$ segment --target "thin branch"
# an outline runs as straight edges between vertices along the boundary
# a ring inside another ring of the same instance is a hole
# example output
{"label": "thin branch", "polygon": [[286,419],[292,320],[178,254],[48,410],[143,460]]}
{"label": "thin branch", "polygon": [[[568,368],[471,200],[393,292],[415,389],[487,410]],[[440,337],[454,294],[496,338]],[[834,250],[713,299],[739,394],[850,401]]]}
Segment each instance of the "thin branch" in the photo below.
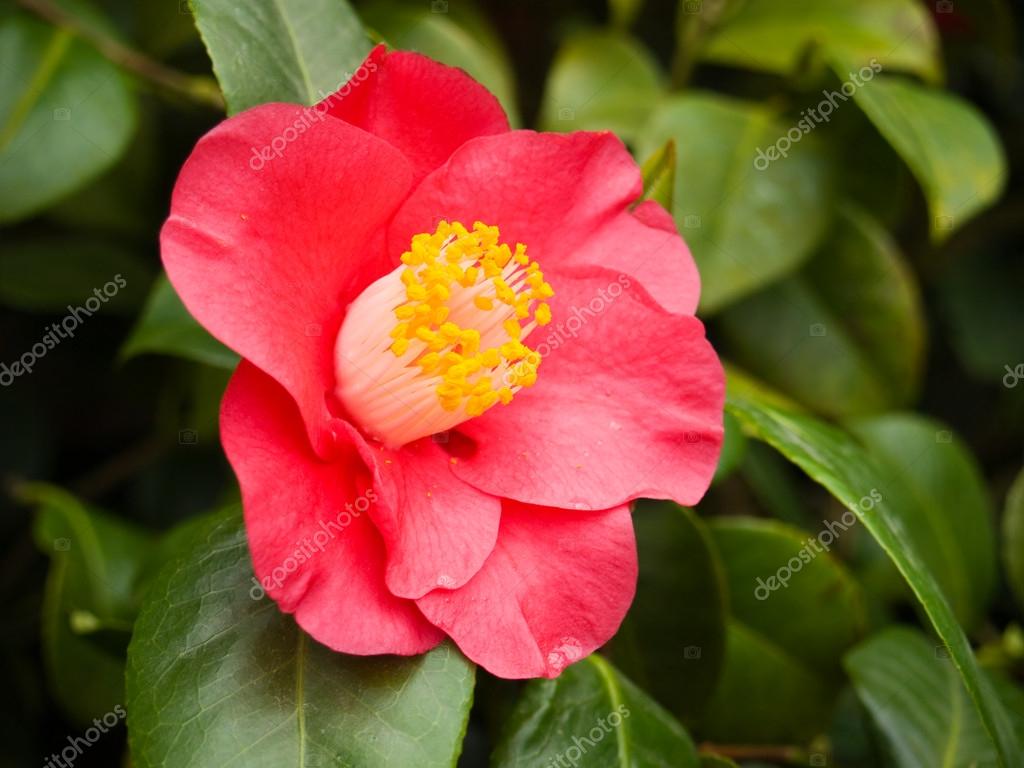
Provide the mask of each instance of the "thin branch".
{"label": "thin branch", "polygon": [[170,68],[127,46],[98,30],[85,24],[49,0],[17,0],[21,6],[56,26],[66,28],[90,43],[106,58],[120,67],[167,90],[223,112],[225,105],[222,94],[214,81],[207,77],[189,75]]}

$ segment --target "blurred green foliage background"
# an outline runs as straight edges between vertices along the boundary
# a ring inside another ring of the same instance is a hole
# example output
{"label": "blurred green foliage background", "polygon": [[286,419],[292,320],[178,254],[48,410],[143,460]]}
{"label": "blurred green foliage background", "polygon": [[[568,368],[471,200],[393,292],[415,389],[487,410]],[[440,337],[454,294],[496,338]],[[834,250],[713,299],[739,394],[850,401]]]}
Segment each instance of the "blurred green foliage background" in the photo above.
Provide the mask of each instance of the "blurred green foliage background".
{"label": "blurred green foliage background", "polygon": [[[1024,742],[1024,267],[1024,193],[1017,174],[1024,156],[1024,70],[1020,53],[1021,7],[1001,0],[609,0],[480,0],[224,2],[220,0],[2,0],[0,12],[0,421],[3,425],[0,586],[4,607],[0,765],[37,765],[123,698],[124,658],[139,606],[160,565],[189,547],[190,520],[237,500],[237,488],[218,444],[218,401],[237,358],[192,322],[161,273],[157,237],[177,172],[197,139],[229,113],[269,99],[312,102],[277,51],[291,15],[307,19],[296,45],[318,65],[326,95],[379,39],[464,68],[499,96],[515,126],[544,130],[614,130],[644,166],[648,194],[670,208],[702,271],[701,317],[731,373],[727,442],[715,485],[696,511],[645,504],[636,514],[642,569],[637,603],[606,655],[637,687],[637,716],[651,717],[652,749],[668,765],[692,764],[689,743],[757,765],[909,766],[1022,764],[1005,746]],[[579,668],[560,682],[518,687],[477,674],[477,694],[461,765],[520,765],[549,765],[531,746],[552,732],[590,723],[579,708],[606,669]],[[843,520],[844,506],[865,513],[861,521],[768,601],[754,597],[755,579],[775,573],[830,521]],[[122,725],[75,761],[77,766],[129,764]],[[545,695],[557,702],[549,721],[530,720],[531,705]],[[636,765],[660,764],[643,751],[639,734]],[[654,700],[679,719],[666,726]],[[579,764],[607,765],[596,752]]]}

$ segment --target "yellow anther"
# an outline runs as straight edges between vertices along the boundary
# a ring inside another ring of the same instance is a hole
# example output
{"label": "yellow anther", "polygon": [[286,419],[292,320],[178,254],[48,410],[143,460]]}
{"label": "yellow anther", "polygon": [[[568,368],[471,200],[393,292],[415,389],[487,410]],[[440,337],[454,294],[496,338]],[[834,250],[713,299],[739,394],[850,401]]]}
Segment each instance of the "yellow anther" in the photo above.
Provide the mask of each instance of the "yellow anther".
{"label": "yellow anther", "polygon": [[[476,220],[470,230],[459,222],[441,221],[433,233],[415,234],[401,260],[405,266],[399,274],[406,299],[393,310],[397,322],[390,334],[392,352],[399,358],[409,350],[411,340],[422,342],[427,349],[408,365],[419,367],[418,375],[437,377],[435,391],[442,410],[477,416],[497,403],[510,404],[518,388],[534,384],[541,357],[523,342],[524,324],[546,325],[551,322],[551,309],[543,300],[554,295],[538,264],[529,258],[526,245],[517,242],[514,247],[501,242],[499,229]],[[474,328],[473,313],[499,313],[498,317],[480,314],[480,325]],[[491,284],[480,294],[481,277]],[[472,289],[471,300],[462,296],[463,289]],[[505,385],[495,386],[501,378]]]}
{"label": "yellow anther", "polygon": [[509,319],[504,322],[503,327],[510,338],[518,341],[520,338],[522,329],[518,321],[514,319]]}

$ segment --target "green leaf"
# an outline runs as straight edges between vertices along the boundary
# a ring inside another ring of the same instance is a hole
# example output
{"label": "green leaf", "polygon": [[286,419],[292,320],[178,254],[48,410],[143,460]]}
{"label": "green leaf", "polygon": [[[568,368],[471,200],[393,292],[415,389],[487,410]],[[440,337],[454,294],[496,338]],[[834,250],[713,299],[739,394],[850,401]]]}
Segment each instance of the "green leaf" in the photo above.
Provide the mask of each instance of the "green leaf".
{"label": "green leaf", "polygon": [[54,27],[17,13],[0,21],[0,223],[30,216],[79,188],[117,161],[125,149],[136,123],[135,105],[124,76],[96,50],[64,27]]}
{"label": "green leaf", "polygon": [[1003,515],[1002,526],[1003,561],[1006,571],[1007,581],[1021,608],[1024,609],[1024,468],[1016,478],[1007,496]]}
{"label": "green leaf", "polygon": [[645,160],[642,166],[643,188],[642,200],[655,200],[668,211],[672,211],[677,154],[674,140],[669,139],[664,145]]}
{"label": "green leaf", "polygon": [[505,729],[492,761],[493,768],[545,768],[557,764],[595,765],[604,768],[639,768],[650,766],[681,768],[697,768],[697,755],[692,741],[680,724],[628,679],[596,653],[568,668],[555,680],[534,680],[527,685]]}
{"label": "green leaf", "polygon": [[996,752],[944,646],[937,645],[916,631],[905,628],[887,628],[848,654],[845,663],[858,695],[872,715],[876,726],[882,733],[899,768],[934,768],[938,766],[974,766],[978,768],[998,765]]}
{"label": "green leaf", "polygon": [[758,169],[762,153],[789,130],[764,108],[752,104],[705,94],[689,94],[666,99],[656,110],[638,140],[638,155],[645,158],[673,138],[678,150],[673,212],[678,227],[692,250],[702,277],[701,312],[709,315],[798,267],[812,252],[826,232],[831,212],[831,185],[830,164],[811,136],[793,145],[787,157]]}
{"label": "green leaf", "polygon": [[702,50],[703,58],[716,62],[787,74],[796,70],[808,47],[816,45],[860,64],[875,58],[886,69],[909,71],[930,80],[942,78],[938,36],[927,7],[913,0],[819,0],[809,3],[798,0],[749,0],[744,3],[737,3],[735,12],[725,17]]}
{"label": "green leaf", "polygon": [[384,37],[389,44],[401,49],[417,51],[445,64],[463,69],[496,96],[506,111],[513,127],[519,124],[515,93],[515,76],[502,42],[484,18],[464,3],[455,2],[442,4],[443,12],[436,11],[433,3],[417,1],[413,4],[405,2],[375,2],[360,8],[364,22]]}
{"label": "green leaf", "polygon": [[[923,189],[931,217],[930,227],[933,240],[941,241],[998,198],[1004,186],[1007,174],[1006,161],[1001,144],[994,130],[983,115],[972,105],[950,93],[924,86],[903,78],[880,75],[868,81],[854,92],[853,98],[906,163]],[[845,69],[839,64],[834,64],[837,73]]]}
{"label": "green leaf", "polygon": [[138,258],[120,248],[103,242],[75,237],[43,236],[30,239],[7,240],[0,248],[0,300],[9,306],[28,311],[67,313],[69,306],[81,305],[98,290],[103,313],[121,314],[132,311],[140,305],[152,280],[152,274]]}
{"label": "green leaf", "polygon": [[1024,369],[1017,368],[1024,362],[1024,335],[1018,331],[1024,326],[1024,303],[1020,299],[1019,285],[1024,285],[1024,261],[1018,257],[1015,249],[988,243],[980,248],[975,241],[964,244],[964,251],[956,254],[940,279],[938,289],[950,341],[964,367],[976,378],[1014,388],[1024,384]]}
{"label": "green leaf", "polygon": [[542,101],[539,123],[541,129],[551,131],[606,130],[615,131],[624,141],[633,142],[655,103],[664,92],[663,79],[653,56],[641,43],[623,33],[609,30],[590,30],[570,36],[562,45],[550,70]]}
{"label": "green leaf", "polygon": [[817,255],[799,272],[730,307],[721,317],[721,330],[737,363],[820,413],[843,416],[869,413],[905,404],[915,393],[923,362],[925,326],[918,287],[912,274],[890,236],[865,213],[844,207],[831,235]]}
{"label": "green leaf", "polygon": [[721,669],[725,647],[726,591],[720,564],[705,525],[692,511],[668,502],[640,503],[634,514],[640,570],[636,597],[624,622],[608,648],[610,657],[622,671],[670,711],[686,719],[696,718],[712,693]]}
{"label": "green leaf", "polygon": [[865,620],[863,602],[856,582],[828,551],[851,521],[822,522],[822,530],[810,538],[805,532],[777,522],[751,518],[722,518],[711,521],[710,530],[725,569],[731,611],[728,648],[722,678],[702,720],[701,734],[714,741],[782,743],[807,740],[827,725],[831,701],[838,691],[841,655],[861,636]]}
{"label": "green leaf", "polygon": [[231,0],[189,0],[198,29],[213,63],[213,70],[222,89],[230,115],[266,102],[282,102],[311,105],[332,94],[358,69],[371,47],[359,19],[346,0],[276,0],[266,3],[238,3]]}
{"label": "green leaf", "polygon": [[927,569],[933,574],[961,623],[970,630],[976,627],[984,618],[997,578],[997,554],[994,526],[994,513],[981,471],[970,452],[944,424],[915,414],[895,413],[850,423],[850,430],[894,477],[879,488]]}
{"label": "green leaf", "polygon": [[237,355],[207,333],[187,311],[165,275],[161,275],[155,282],[145,307],[131,334],[122,347],[121,356],[126,359],[145,353],[168,354],[228,369],[235,367],[239,359]]}
{"label": "green leaf", "polygon": [[237,507],[211,517],[153,582],[137,621],[128,654],[127,691],[132,762],[140,768],[168,765],[308,766],[317,765],[393,766],[453,766],[460,751],[473,692],[474,668],[448,643],[418,657],[360,657],[335,653],[313,641],[270,601],[251,599],[253,577],[244,529]]}
{"label": "green leaf", "polygon": [[867,508],[859,502],[873,489],[879,489],[893,481],[891,472],[845,431],[804,414],[779,406],[777,398],[761,393],[748,383],[735,386],[731,380],[727,405],[753,437],[767,442],[801,468],[856,514],[892,560],[913,591],[940,637],[945,642],[1005,766],[1015,765],[1011,759],[1023,752],[1007,713],[993,691],[990,681],[982,675],[967,639],[938,583],[916,551],[909,533],[886,497]]}
{"label": "green leaf", "polygon": [[146,565],[155,546],[152,538],[124,521],[86,507],[68,493],[51,485],[33,484],[18,488],[19,497],[38,508],[33,534],[38,548],[52,558],[42,608],[44,658],[53,693],[75,722],[86,723],[124,702],[124,652],[145,580]]}

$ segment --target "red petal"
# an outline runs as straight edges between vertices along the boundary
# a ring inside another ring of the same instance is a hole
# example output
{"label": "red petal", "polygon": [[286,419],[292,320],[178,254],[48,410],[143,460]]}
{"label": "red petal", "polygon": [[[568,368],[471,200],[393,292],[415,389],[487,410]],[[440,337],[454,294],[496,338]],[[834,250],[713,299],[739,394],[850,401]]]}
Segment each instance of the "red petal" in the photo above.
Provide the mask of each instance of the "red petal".
{"label": "red petal", "polygon": [[411,162],[417,181],[443,164],[454,151],[471,138],[509,131],[506,115],[496,98],[463,71],[411,52],[386,53],[384,45],[375,48],[347,84],[322,102],[328,105],[330,114],[377,135],[401,150]]}
{"label": "red petal", "polygon": [[480,572],[463,588],[453,591],[435,591],[416,601],[425,616],[452,637],[466,655],[492,673],[504,678],[556,677],[566,665],[584,657],[605,643],[617,630],[633,598],[637,574],[636,550],[629,510],[624,506],[598,512],[583,513],[534,507],[505,502],[497,545]]}
{"label": "red petal", "polygon": [[604,509],[638,497],[669,498],[683,504],[696,504],[709,485],[721,448],[725,374],[697,318],[667,313],[627,277],[591,268],[590,277],[562,280],[552,303],[553,324],[533,331],[526,343],[543,356],[535,386],[519,392],[509,406],[497,406],[460,426],[459,431],[476,442],[476,453],[453,468],[456,474],[485,492],[530,503],[582,509]]}
{"label": "red petal", "polygon": [[526,243],[529,255],[538,261],[557,293],[560,271],[593,264],[622,272],[640,282],[666,309],[692,315],[699,295],[699,280],[693,259],[668,217],[655,203],[641,204],[632,214],[627,208],[641,193],[642,181],[638,167],[620,141],[611,133],[538,134],[527,130],[474,139],[454,153],[449,162],[425,179],[402,207],[389,231],[389,246],[394,250],[406,249],[413,234],[433,230],[437,220],[445,217],[471,225],[476,219],[499,227],[503,241]]}
{"label": "red petal", "polygon": [[221,432],[225,451],[241,485],[246,524],[256,577],[284,612],[294,613],[297,622],[318,641],[338,651],[356,654],[418,654],[441,641],[443,635],[423,618],[413,602],[393,596],[384,586],[384,545],[365,511],[375,502],[368,471],[352,445],[338,445],[338,462],[324,463],[312,452],[305,438],[299,414],[284,388],[244,360],[231,380],[222,405]]}
{"label": "red petal", "polygon": [[[272,103],[249,110],[220,124],[200,141],[183,168],[174,190],[170,216],[161,233],[162,257],[170,279],[189,310],[211,333],[281,383],[298,403],[314,446],[320,449],[320,429],[326,422],[325,393],[333,388],[333,345],[345,307],[367,284],[391,268],[379,232],[409,188],[411,175],[406,158],[385,142],[340,121],[319,117],[316,111]],[[280,156],[260,157],[261,148],[277,148],[303,118],[313,123],[281,148]]]}
{"label": "red petal", "polygon": [[462,586],[477,572],[493,549],[497,536],[501,510],[500,500],[477,490],[452,474],[450,456],[430,438],[419,440],[396,451],[388,450],[376,443],[368,443],[353,429],[352,434],[366,462],[374,468],[375,484],[382,498],[369,512],[383,537],[388,551],[386,581],[392,593],[402,597],[417,598],[438,587],[449,589]]}

